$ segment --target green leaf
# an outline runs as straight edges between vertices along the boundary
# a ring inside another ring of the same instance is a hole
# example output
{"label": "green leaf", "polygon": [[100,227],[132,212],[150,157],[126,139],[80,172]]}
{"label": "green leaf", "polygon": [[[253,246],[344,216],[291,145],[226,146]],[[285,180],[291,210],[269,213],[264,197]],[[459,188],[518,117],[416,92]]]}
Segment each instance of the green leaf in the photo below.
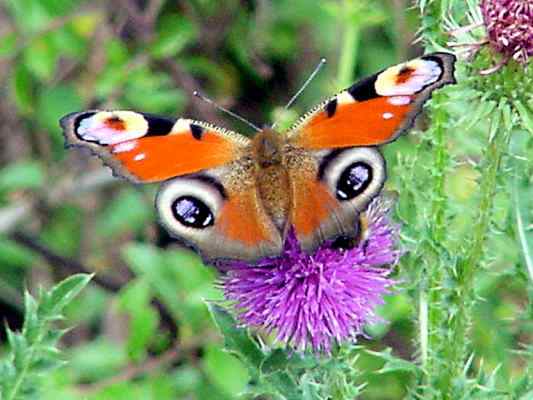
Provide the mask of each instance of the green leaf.
{"label": "green leaf", "polygon": [[522,120],[522,126],[532,134],[533,134],[533,111],[528,109],[523,103],[519,101],[515,101],[514,104],[519,113],[520,116]]}
{"label": "green leaf", "polygon": [[128,353],[133,360],[138,361],[146,357],[148,347],[156,335],[159,322],[159,314],[154,310],[150,304],[152,296],[151,290],[147,281],[142,279],[138,279],[129,283],[121,292],[119,298],[119,309],[128,314],[129,319],[127,349]]}
{"label": "green leaf", "polygon": [[261,365],[261,372],[265,374],[269,374],[277,372],[281,370],[285,370],[289,364],[290,360],[289,356],[285,350],[281,349],[273,349],[263,361]]}
{"label": "green leaf", "polygon": [[0,169],[0,191],[13,191],[23,189],[35,189],[41,187],[44,183],[45,176],[44,175],[44,168],[39,162],[27,160],[29,161],[18,161],[4,168]]}
{"label": "green leaf", "polygon": [[249,378],[247,371],[242,362],[232,355],[225,352],[214,345],[209,345],[207,348],[204,361],[204,369],[211,381],[225,393],[233,398],[245,388]]}
{"label": "green leaf", "polygon": [[392,355],[392,348],[388,348],[384,350],[379,352],[375,351],[366,350],[367,353],[379,358],[385,362],[381,369],[377,371],[378,374],[382,374],[392,372],[396,372],[398,371],[412,373],[416,374],[420,371],[418,366],[412,362],[402,359]]}
{"label": "green leaf", "polygon": [[49,35],[41,36],[33,39],[25,49],[23,53],[23,58],[25,66],[41,81],[48,81],[53,77],[59,56],[51,40],[50,33]]}
{"label": "green leaf", "polygon": [[39,317],[37,311],[37,303],[33,297],[26,290],[24,293],[24,306],[25,314],[23,330],[24,334],[30,342],[34,341],[38,338],[40,324]]}
{"label": "green leaf", "polygon": [[246,329],[237,327],[237,323],[233,317],[225,310],[220,306],[210,302],[205,302],[215,323],[224,337],[224,342],[225,350],[242,358],[252,368],[258,369],[262,363],[264,355],[260,347],[250,336]]}
{"label": "green leaf", "polygon": [[157,28],[158,33],[155,37],[155,41],[150,45],[149,50],[151,54],[154,58],[166,58],[175,56],[187,46],[195,41],[197,37],[197,28],[191,22],[180,15],[166,15],[160,19],[158,29]]}
{"label": "green leaf", "polygon": [[74,86],[68,85],[59,85],[54,87],[46,88],[39,94],[37,102],[37,119],[41,126],[49,131],[57,144],[63,147],[63,139],[59,125],[59,119],[65,115],[74,111],[78,111],[83,108],[83,103]]}
{"label": "green leaf", "polygon": [[0,237],[0,265],[2,265],[4,272],[8,266],[17,267],[26,267],[30,266],[34,262],[36,258],[33,252],[11,240]]}
{"label": "green leaf", "polygon": [[134,188],[129,187],[123,189],[118,196],[115,196],[111,202],[99,216],[97,223],[97,228],[103,237],[111,237],[129,231],[133,231],[141,229],[150,221],[153,213],[153,206],[147,203],[140,192]]}
{"label": "green leaf", "polygon": [[[91,277],[86,274],[78,274],[70,277],[59,283],[48,292],[41,290],[37,301],[26,292],[25,297],[25,320],[21,333],[16,333],[7,328],[6,332],[8,341],[8,352],[3,361],[0,361],[0,371],[5,374],[0,380],[0,398],[7,400],[24,399],[30,398],[30,394],[37,398],[42,387],[42,373],[63,364],[59,357],[60,352],[57,346],[57,341],[65,331],[52,329],[49,322],[62,318],[61,311],[79,292],[89,281]],[[6,374],[10,378],[6,381]]]}
{"label": "green leaf", "polygon": [[36,33],[46,28],[46,26],[51,22],[52,17],[47,10],[43,2],[34,0],[17,0],[13,1],[8,1],[7,4],[13,16],[17,26],[26,33]]}
{"label": "green leaf", "polygon": [[14,98],[15,103],[21,114],[27,114],[32,111],[34,104],[34,84],[33,79],[29,71],[23,63],[17,63],[10,77],[10,84],[13,100]]}
{"label": "green leaf", "polygon": [[14,56],[17,49],[17,37],[15,33],[9,33],[0,37],[0,58],[9,57]]}
{"label": "green leaf", "polygon": [[69,204],[65,204],[52,210],[49,215],[49,223],[41,230],[41,241],[49,247],[62,255],[75,257],[78,254],[83,228],[81,224],[83,211],[76,207]]}
{"label": "green leaf", "polygon": [[102,335],[89,342],[85,342],[71,349],[69,354],[70,368],[75,380],[95,381],[106,378],[116,373],[128,364],[128,359],[126,351],[122,343],[114,343],[103,337]]}
{"label": "green leaf", "polygon": [[58,284],[48,292],[43,295],[42,301],[39,306],[39,313],[46,318],[52,318],[61,312],[66,305],[71,302],[74,297],[78,295],[81,290],[88,284],[92,277],[92,275],[84,274],[76,274],[67,278]]}

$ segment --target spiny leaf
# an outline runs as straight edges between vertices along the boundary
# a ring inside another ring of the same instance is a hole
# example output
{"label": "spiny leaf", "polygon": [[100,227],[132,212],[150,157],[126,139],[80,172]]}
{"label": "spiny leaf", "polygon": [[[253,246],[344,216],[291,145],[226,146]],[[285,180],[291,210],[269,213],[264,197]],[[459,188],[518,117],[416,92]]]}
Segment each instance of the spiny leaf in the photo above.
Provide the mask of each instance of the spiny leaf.
{"label": "spiny leaf", "polygon": [[523,103],[519,101],[515,101],[514,104],[522,120],[522,126],[526,129],[531,133],[533,134],[533,111],[529,110]]}
{"label": "spiny leaf", "polygon": [[238,327],[234,318],[223,308],[219,305],[209,302],[205,302],[215,323],[224,337],[225,350],[234,354],[240,357],[255,369],[259,368],[264,358],[264,354],[259,346],[250,336],[246,329]]}
{"label": "spiny leaf", "polygon": [[65,331],[51,329],[50,322],[61,318],[61,311],[79,292],[89,281],[92,276],[85,274],[78,274],[70,277],[61,282],[47,292],[40,290],[38,300],[34,299],[27,291],[25,295],[25,319],[22,332],[16,333],[6,327],[6,333],[8,341],[8,351],[4,359],[0,361],[0,399],[7,400],[38,398],[41,376],[43,372],[60,366],[63,362],[59,358],[60,352],[56,345],[58,340]]}
{"label": "spiny leaf", "polygon": [[73,298],[78,295],[81,290],[86,286],[92,277],[92,275],[84,274],[77,274],[71,276],[58,284],[49,292],[45,294],[39,307],[39,312],[45,317],[51,317],[60,313],[65,306],[72,301]]}
{"label": "spiny leaf", "polygon": [[386,362],[385,363],[380,370],[377,371],[377,373],[382,374],[390,372],[399,371],[407,372],[415,374],[419,372],[419,367],[414,363],[397,357],[392,354],[392,348],[388,348],[380,352],[367,350],[366,352],[379,358]]}

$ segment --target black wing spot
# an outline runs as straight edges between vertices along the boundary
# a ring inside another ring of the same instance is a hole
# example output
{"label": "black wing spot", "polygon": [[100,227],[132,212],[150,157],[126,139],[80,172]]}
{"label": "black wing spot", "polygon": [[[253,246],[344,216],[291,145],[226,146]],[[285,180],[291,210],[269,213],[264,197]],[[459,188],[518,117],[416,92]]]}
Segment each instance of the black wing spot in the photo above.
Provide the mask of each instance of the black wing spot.
{"label": "black wing spot", "polygon": [[338,102],[336,98],[334,98],[325,105],[325,111],[328,117],[329,118],[333,117],[333,116],[335,113],[337,108]]}
{"label": "black wing spot", "polygon": [[145,136],[163,136],[169,134],[172,130],[176,120],[170,118],[166,118],[148,114],[143,114],[148,124],[148,128],[147,132]]}
{"label": "black wing spot", "polygon": [[375,84],[378,77],[380,73],[371,76],[366,78],[356,83],[349,88],[347,90],[352,97],[357,101],[363,101],[370,100],[375,98],[380,97],[377,93],[375,89]]}
{"label": "black wing spot", "polygon": [[190,129],[193,137],[197,140],[201,140],[204,132],[204,128],[196,124],[190,124]]}

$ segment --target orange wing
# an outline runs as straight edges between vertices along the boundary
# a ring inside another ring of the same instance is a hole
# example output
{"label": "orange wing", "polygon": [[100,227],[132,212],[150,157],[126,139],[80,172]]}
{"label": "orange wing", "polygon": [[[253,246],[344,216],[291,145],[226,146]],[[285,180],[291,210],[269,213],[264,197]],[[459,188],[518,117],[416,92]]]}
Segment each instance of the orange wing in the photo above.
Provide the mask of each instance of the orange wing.
{"label": "orange wing", "polygon": [[106,164],[110,166],[115,174],[126,177],[136,182],[153,182],[162,181],[173,177],[221,166],[240,158],[249,141],[246,137],[202,122],[186,119],[171,119],[130,111],[105,111],[94,110],[67,115],[60,122],[64,130],[67,145],[87,147],[103,159]]}
{"label": "orange wing", "polygon": [[453,74],[454,70],[455,56],[447,53],[435,53],[388,68],[359,82],[318,106],[302,118],[287,134],[290,144],[309,149],[317,149],[380,145],[394,140],[403,132],[411,127],[416,116],[421,110],[424,103],[435,89],[455,82]]}

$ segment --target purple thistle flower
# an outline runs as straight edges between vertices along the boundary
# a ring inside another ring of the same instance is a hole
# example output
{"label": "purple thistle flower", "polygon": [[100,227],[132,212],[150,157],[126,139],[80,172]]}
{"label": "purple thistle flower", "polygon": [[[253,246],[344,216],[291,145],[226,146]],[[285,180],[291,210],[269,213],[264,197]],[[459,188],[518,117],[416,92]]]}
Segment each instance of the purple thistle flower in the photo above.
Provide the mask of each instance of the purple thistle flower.
{"label": "purple thistle flower", "polygon": [[396,264],[401,254],[397,247],[398,226],[391,222],[389,215],[392,202],[377,197],[368,208],[366,214],[368,224],[364,239],[353,248],[346,250],[332,248],[332,242],[323,244],[312,256],[301,250],[293,231],[288,235],[282,255],[276,258],[268,258],[253,266],[241,261],[228,261],[222,267],[226,272],[222,279],[225,296],[234,306],[238,320],[245,326],[263,329],[268,333],[275,332],[277,341],[303,351],[307,349],[329,353],[334,342],[341,343],[362,333],[364,325],[382,320],[375,313],[376,306],[384,303],[383,296],[391,292],[390,288],[395,282],[389,278],[390,269],[385,267]]}
{"label": "purple thistle flower", "polygon": [[485,26],[488,34],[489,42],[493,49],[504,56],[504,62],[508,61],[511,57],[525,65],[528,61],[529,57],[533,56],[533,2],[530,0],[481,0],[481,10]]}

